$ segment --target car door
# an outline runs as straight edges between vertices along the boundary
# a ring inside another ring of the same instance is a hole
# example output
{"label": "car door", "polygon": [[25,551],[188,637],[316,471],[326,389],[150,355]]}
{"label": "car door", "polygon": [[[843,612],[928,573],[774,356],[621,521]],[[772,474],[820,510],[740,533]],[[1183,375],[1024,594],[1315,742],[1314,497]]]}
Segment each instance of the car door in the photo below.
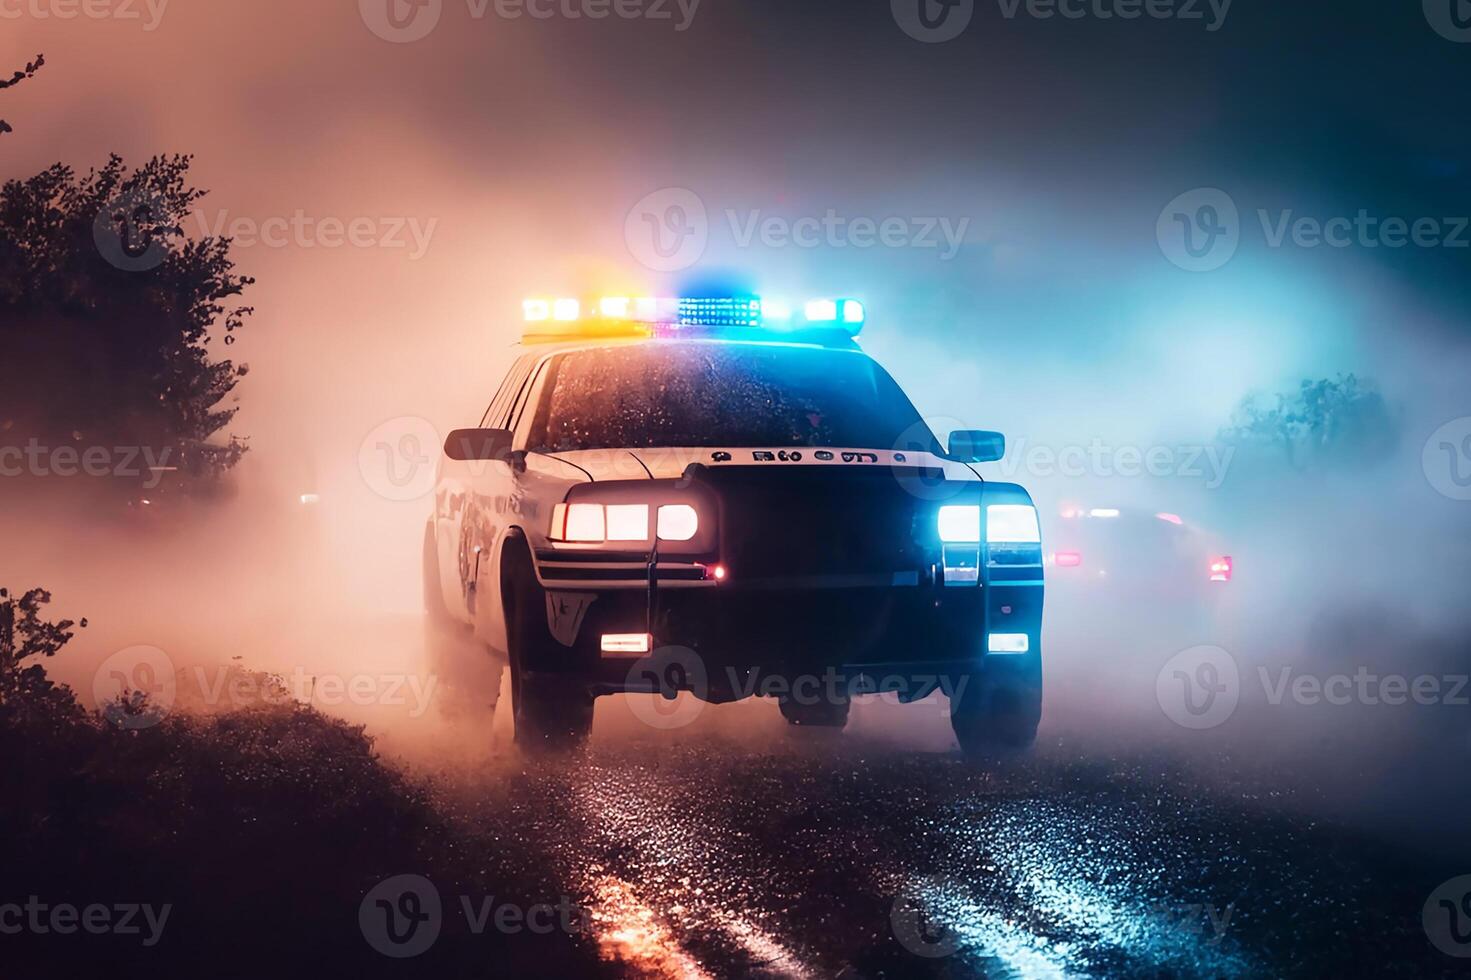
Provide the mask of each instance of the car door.
{"label": "car door", "polygon": [[[493,540],[496,532],[493,501],[498,497],[504,500],[510,493],[512,482],[511,467],[502,461],[456,461],[442,455],[440,478],[435,495],[435,520],[440,576],[446,606],[456,618],[474,623],[476,578],[486,536]],[[530,352],[515,361],[479,422],[480,428],[507,428],[512,415],[512,410],[529,385],[530,376],[540,357]]]}

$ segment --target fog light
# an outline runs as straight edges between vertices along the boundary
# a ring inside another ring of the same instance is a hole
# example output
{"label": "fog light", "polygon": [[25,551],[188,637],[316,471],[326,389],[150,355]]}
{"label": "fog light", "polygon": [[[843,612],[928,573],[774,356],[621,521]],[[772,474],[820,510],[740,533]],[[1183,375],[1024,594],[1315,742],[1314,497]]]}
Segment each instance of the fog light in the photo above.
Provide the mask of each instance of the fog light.
{"label": "fog light", "polygon": [[988,643],[988,651],[992,653],[1021,654],[1029,652],[1029,638],[1027,634],[1009,633],[990,633]]}
{"label": "fog light", "polygon": [[645,654],[651,650],[651,635],[647,633],[642,634],[603,634],[601,638],[601,650],[605,653],[622,653]]}

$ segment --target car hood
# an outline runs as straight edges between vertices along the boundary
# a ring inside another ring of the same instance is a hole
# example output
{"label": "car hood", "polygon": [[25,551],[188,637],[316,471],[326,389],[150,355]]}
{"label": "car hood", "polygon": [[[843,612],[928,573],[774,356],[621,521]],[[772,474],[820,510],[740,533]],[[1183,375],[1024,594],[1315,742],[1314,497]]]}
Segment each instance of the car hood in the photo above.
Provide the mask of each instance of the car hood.
{"label": "car hood", "polygon": [[593,481],[649,479],[677,479],[693,463],[700,463],[713,469],[727,467],[885,467],[942,471],[945,480],[980,483],[981,478],[969,465],[945,459],[927,452],[860,449],[837,447],[703,448],[643,448],[635,450],[588,450],[542,454],[578,467]]}

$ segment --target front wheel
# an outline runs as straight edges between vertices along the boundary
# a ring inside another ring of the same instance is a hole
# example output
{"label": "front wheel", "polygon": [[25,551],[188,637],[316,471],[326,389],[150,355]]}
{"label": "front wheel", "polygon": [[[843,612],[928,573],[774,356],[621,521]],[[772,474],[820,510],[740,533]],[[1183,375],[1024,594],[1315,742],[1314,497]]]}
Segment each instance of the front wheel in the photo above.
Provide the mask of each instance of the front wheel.
{"label": "front wheel", "polygon": [[512,703],[515,742],[524,749],[567,750],[580,746],[590,734],[593,721],[593,698],[568,675],[554,670],[556,655],[569,653],[552,636],[548,627],[546,591],[537,582],[528,550],[521,542],[510,542],[505,571],[506,604]]}
{"label": "front wheel", "polygon": [[965,677],[965,687],[952,697],[951,708],[952,727],[961,748],[967,755],[984,755],[1025,750],[1034,742],[1041,716],[1042,682],[1039,657],[1028,657],[1020,662],[998,664],[990,658],[983,669]]}

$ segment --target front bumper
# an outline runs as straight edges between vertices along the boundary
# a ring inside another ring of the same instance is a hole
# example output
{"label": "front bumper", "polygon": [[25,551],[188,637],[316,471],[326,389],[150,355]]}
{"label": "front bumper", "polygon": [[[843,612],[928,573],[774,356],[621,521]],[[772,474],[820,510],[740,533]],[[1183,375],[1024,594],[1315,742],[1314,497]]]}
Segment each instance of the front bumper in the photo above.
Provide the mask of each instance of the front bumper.
{"label": "front bumper", "polygon": [[[554,562],[542,562],[539,576],[547,589],[549,626],[560,647],[546,669],[578,675],[596,694],[645,689],[630,679],[649,655],[602,651],[603,635],[649,635],[652,657],[685,661],[686,673],[699,674],[686,686],[711,700],[729,700],[753,691],[753,678],[833,678],[853,691],[878,686],[884,678],[969,674],[988,661],[1036,660],[1039,655],[1043,591],[1040,579],[986,582],[968,587],[946,587],[932,567],[881,575],[807,575],[744,581],[734,576],[718,581],[701,565],[658,566],[651,589],[647,564],[641,569],[642,581],[631,580],[636,568],[621,569],[619,581],[586,577],[584,568],[570,581]],[[988,654],[987,636],[992,632],[1027,636],[1026,654]]]}

